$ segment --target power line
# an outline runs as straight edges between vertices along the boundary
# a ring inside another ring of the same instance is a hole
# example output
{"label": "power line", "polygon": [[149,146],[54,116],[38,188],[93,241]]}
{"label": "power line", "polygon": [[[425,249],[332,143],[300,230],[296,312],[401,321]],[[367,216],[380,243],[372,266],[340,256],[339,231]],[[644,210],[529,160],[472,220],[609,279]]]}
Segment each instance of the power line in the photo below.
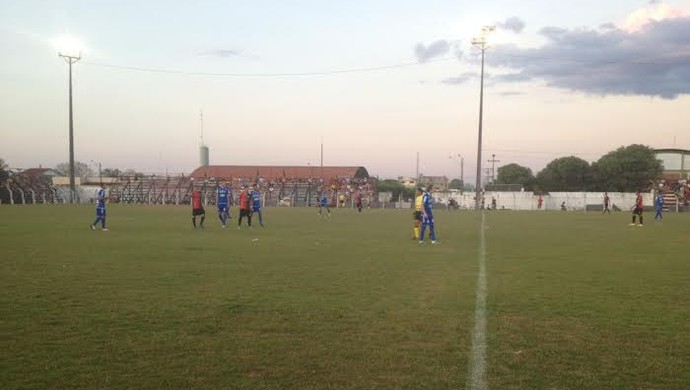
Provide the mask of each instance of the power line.
{"label": "power line", "polygon": [[[278,72],[258,73],[225,73],[185,71],[170,69],[122,65],[93,62],[82,59],[82,64],[98,67],[143,72],[195,76],[228,77],[248,77],[258,78],[281,77],[299,77],[322,76],[366,72],[391,70],[431,63],[446,62],[459,59],[455,56],[449,56],[420,62],[416,61],[403,63],[368,67],[339,69],[328,71],[294,72],[290,72],[282,73]],[[636,60],[625,61],[619,60],[593,60],[569,58],[560,58],[524,55],[512,54],[501,54],[499,51],[494,57],[518,58],[545,61],[572,62],[583,64],[590,64],[605,65],[627,63],[627,64],[648,65],[663,65],[663,62]],[[589,72],[596,72],[596,70],[589,70]]]}
{"label": "power line", "polygon": [[81,61],[85,64],[99,67],[126,70],[156,73],[172,74],[192,76],[236,77],[297,77],[322,76],[352,73],[388,70],[418,65],[422,65],[428,62],[443,62],[458,59],[455,57],[445,57],[437,59],[421,62],[411,62],[389,65],[360,68],[354,68],[329,71],[302,72],[286,73],[221,73],[199,72],[191,72],[167,69],[140,67],[108,64],[86,61]]}
{"label": "power line", "polygon": [[[511,154],[522,155],[527,155],[534,154],[539,155],[539,154],[551,156],[564,154],[560,152],[540,151],[534,151],[518,149],[512,149],[492,148],[482,149],[488,152],[493,151],[502,152]],[[572,156],[572,154],[580,155],[597,156],[601,156],[607,152],[600,153],[584,152],[570,152]]]}
{"label": "power line", "polygon": [[565,58],[549,57],[529,55],[509,54],[502,53],[499,51],[495,53],[494,58],[499,57],[517,58],[526,59],[544,61],[571,62],[583,64],[598,65],[623,64],[622,63],[640,65],[662,65],[666,62],[647,60],[593,60],[573,58]]}

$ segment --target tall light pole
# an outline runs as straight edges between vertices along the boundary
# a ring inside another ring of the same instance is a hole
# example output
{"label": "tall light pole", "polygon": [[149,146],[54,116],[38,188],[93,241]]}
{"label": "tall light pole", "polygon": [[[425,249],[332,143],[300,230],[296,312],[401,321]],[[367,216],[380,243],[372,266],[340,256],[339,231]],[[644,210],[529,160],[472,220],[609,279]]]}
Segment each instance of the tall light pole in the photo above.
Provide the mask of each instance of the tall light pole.
{"label": "tall light pole", "polygon": [[464,191],[464,157],[460,154],[459,153],[455,155],[457,156],[450,155],[449,158],[453,159],[455,157],[459,158],[460,171],[461,193]]}
{"label": "tall light pole", "polygon": [[323,185],[325,184],[324,179],[323,160],[323,135],[321,139],[320,152],[320,166],[321,184]]}
{"label": "tall light pole", "polygon": [[72,65],[81,59],[81,50],[75,50],[77,45],[73,39],[63,38],[61,43],[59,43],[61,46],[58,51],[58,56],[62,57],[68,63],[69,79],[69,141],[70,191],[70,203],[74,203],[74,194],[76,193],[75,182],[74,156],[73,133],[73,110],[72,87]]}
{"label": "tall light pole", "polygon": [[479,122],[478,129],[478,142],[477,163],[476,186],[475,206],[478,211],[480,209],[481,199],[481,173],[482,159],[481,155],[482,151],[482,136],[483,114],[483,103],[484,69],[484,64],[485,52],[487,49],[488,37],[489,33],[495,31],[495,26],[484,26],[479,37],[473,39],[471,43],[481,51],[481,67],[480,90]]}
{"label": "tall light pole", "polygon": [[495,173],[495,163],[500,162],[500,160],[496,160],[495,157],[497,155],[493,154],[492,155],[492,159],[486,161],[492,163],[492,168],[491,183],[495,188],[495,182],[496,178]]}
{"label": "tall light pole", "polygon": [[101,164],[102,163],[91,160],[91,162],[98,166],[98,170],[99,180],[100,185],[103,185],[102,178],[102,173]]}

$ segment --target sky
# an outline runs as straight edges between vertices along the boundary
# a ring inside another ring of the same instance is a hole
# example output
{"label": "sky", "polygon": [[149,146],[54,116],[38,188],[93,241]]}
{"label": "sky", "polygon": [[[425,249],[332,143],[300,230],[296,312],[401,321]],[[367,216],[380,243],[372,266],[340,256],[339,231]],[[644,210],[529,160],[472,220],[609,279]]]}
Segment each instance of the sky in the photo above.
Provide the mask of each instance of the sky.
{"label": "sky", "polygon": [[477,163],[481,54],[471,41],[481,36],[483,26],[497,26],[486,38],[484,85],[482,164],[484,168],[515,163],[531,168],[535,174],[554,158],[574,155],[591,162],[616,148],[632,144],[690,149],[690,0],[583,0],[567,2],[547,0],[488,0],[477,2],[434,0],[267,1],[0,0],[0,155],[11,168],[52,167],[68,160],[68,64],[56,54],[71,42],[79,42],[81,58],[73,67],[75,160],[111,168],[129,168],[149,173],[189,173],[198,166],[201,129],[213,165],[319,165],[322,145],[325,166],[365,166],[371,175],[386,178],[414,175],[420,173],[459,178],[462,158],[465,181],[474,182]]}

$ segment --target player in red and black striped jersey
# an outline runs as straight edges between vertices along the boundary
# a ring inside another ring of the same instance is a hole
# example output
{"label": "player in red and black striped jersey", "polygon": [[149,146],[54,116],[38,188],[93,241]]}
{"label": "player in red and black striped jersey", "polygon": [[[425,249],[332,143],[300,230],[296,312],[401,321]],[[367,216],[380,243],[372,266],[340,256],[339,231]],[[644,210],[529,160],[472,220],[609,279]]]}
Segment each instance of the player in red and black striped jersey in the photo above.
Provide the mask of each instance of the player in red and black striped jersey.
{"label": "player in red and black striped jersey", "polygon": [[195,229],[197,228],[196,219],[197,215],[201,217],[199,226],[203,229],[204,228],[203,224],[205,219],[205,210],[204,210],[201,198],[201,194],[198,189],[194,189],[192,193],[192,219],[193,225]]}
{"label": "player in red and black striped jersey", "polygon": [[238,229],[242,228],[241,227],[242,221],[244,217],[247,217],[247,223],[250,228],[252,226],[251,222],[252,218],[251,211],[251,197],[246,186],[245,185],[239,195],[239,210]]}
{"label": "player in red and black striped jersey", "polygon": [[603,203],[604,209],[602,214],[603,214],[607,212],[610,214],[611,214],[610,207],[610,198],[607,192],[605,192],[604,197]]}
{"label": "player in red and black striped jersey", "polygon": [[640,227],[643,226],[643,199],[641,194],[638,190],[635,205],[633,211],[632,218],[632,222],[629,226],[635,226],[636,224],[636,217],[639,216],[639,224],[636,225]]}

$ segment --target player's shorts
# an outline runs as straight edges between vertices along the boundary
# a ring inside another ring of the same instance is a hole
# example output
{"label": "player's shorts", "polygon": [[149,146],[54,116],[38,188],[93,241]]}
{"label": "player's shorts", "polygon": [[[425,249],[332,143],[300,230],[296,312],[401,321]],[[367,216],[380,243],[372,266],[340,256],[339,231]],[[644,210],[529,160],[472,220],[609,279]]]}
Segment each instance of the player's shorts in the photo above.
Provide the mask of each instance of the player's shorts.
{"label": "player's shorts", "polygon": [[218,208],[218,212],[220,213],[229,212],[229,208],[228,205],[220,205],[219,203]]}
{"label": "player's shorts", "polygon": [[106,209],[104,208],[97,208],[96,211],[96,216],[101,217],[105,217],[106,215]]}
{"label": "player's shorts", "polygon": [[250,216],[250,210],[248,209],[240,209],[240,217],[245,216]]}
{"label": "player's shorts", "polygon": [[420,221],[424,220],[423,219],[423,215],[421,211],[414,211],[413,214],[413,220]]}
{"label": "player's shorts", "polygon": [[253,206],[252,208],[252,212],[260,212],[260,206]]}
{"label": "player's shorts", "polygon": [[194,216],[205,215],[205,211],[203,207],[201,208],[194,208],[192,211],[192,215]]}
{"label": "player's shorts", "polygon": [[425,225],[433,225],[434,223],[434,219],[432,214],[427,214],[427,216],[422,218],[422,223]]}
{"label": "player's shorts", "polygon": [[643,210],[643,208],[638,206],[636,206],[633,211],[633,214],[640,215],[642,214]]}

